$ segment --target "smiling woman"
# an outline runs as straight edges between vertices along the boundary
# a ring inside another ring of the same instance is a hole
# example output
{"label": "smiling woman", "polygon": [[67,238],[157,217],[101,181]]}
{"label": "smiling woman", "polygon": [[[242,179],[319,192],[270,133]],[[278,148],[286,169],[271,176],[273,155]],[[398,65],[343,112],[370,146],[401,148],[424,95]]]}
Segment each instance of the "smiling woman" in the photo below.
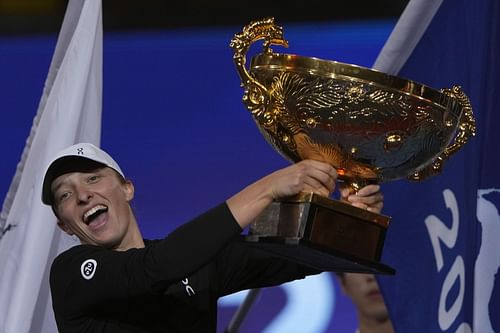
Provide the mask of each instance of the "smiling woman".
{"label": "smiling woman", "polygon": [[[81,244],[65,251],[56,257],[51,267],[50,283],[57,326],[60,332],[77,332],[87,329],[97,332],[122,332],[125,328],[128,332],[215,331],[217,315],[217,299],[221,296],[252,287],[270,286],[318,273],[315,269],[293,263],[263,252],[237,240],[237,236],[272,200],[293,195],[301,191],[310,191],[327,195],[334,189],[337,175],[333,166],[315,161],[304,161],[275,172],[248,186],[215,208],[172,232],[169,236],[153,243],[143,239],[130,205],[134,195],[134,188],[131,182],[124,179],[123,172],[109,155],[90,143],[80,143],[62,150],[49,164],[43,182],[42,201],[51,206],[57,217],[59,227],[68,234],[77,236]],[[174,290],[180,286],[187,292],[187,296]],[[66,301],[71,294],[71,305]],[[127,312],[136,307],[132,315]]]}
{"label": "smiling woman", "polygon": [[[42,201],[51,206],[57,217],[59,227],[68,234],[77,236],[82,245],[73,247],[58,255],[51,266],[50,283],[54,311],[58,328],[61,333],[88,330],[95,332],[167,332],[175,331],[206,332],[216,331],[217,301],[222,296],[246,289],[272,286],[320,273],[316,269],[280,258],[239,240],[238,235],[246,227],[273,201],[303,192],[311,192],[327,196],[335,189],[337,173],[331,165],[317,161],[305,160],[274,172],[256,181],[217,206],[172,232],[169,236],[153,242],[144,240],[130,204],[134,196],[134,186],[125,177],[115,161],[105,152],[89,143],[79,143],[63,150],[50,162],[43,181]],[[380,196],[375,193],[361,198],[370,208],[379,207]],[[70,303],[67,295],[72,295]]]}
{"label": "smiling woman", "polygon": [[134,195],[134,188],[131,182],[127,180],[117,163],[106,153],[90,144],[80,144],[76,150],[74,146],[68,148],[59,153],[47,169],[44,180],[42,198],[43,202],[50,205],[58,219],[58,225],[62,230],[70,235],[76,235],[83,244],[96,245],[115,250],[124,250],[144,247],[144,243],[135,219],[129,204]]}
{"label": "smiling woman", "polygon": [[53,207],[58,219],[58,225],[68,234],[75,235],[85,244],[96,245],[115,250],[126,250],[130,248],[136,248],[145,247],[138,229],[137,223],[128,204],[133,198],[133,186],[129,181],[123,183],[115,171],[107,167],[100,167],[91,171],[81,172],[77,171],[60,175],[52,183],[52,189],[55,199]]}

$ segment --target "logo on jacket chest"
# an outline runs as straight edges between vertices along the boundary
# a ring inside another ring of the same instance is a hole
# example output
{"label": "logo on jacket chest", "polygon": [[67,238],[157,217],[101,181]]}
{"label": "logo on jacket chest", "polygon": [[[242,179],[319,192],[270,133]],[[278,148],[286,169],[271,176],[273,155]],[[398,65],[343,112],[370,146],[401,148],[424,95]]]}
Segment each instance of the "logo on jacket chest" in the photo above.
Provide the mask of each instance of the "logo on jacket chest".
{"label": "logo on jacket chest", "polygon": [[82,264],[80,268],[82,277],[87,280],[91,280],[94,275],[97,267],[97,263],[96,260],[92,259],[86,259]]}

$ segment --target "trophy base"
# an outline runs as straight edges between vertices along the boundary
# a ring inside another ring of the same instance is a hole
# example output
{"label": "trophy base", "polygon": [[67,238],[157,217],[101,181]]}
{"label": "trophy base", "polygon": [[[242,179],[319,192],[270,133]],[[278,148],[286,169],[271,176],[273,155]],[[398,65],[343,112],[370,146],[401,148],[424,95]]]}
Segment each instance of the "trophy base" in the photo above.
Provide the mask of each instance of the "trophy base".
{"label": "trophy base", "polygon": [[274,202],[251,224],[248,235],[244,236],[243,240],[264,250],[298,263],[324,271],[367,273],[378,274],[395,274],[395,269],[380,263],[380,259],[387,229],[390,219],[389,217],[364,210],[339,201],[320,196],[313,193],[302,193],[285,200]]}

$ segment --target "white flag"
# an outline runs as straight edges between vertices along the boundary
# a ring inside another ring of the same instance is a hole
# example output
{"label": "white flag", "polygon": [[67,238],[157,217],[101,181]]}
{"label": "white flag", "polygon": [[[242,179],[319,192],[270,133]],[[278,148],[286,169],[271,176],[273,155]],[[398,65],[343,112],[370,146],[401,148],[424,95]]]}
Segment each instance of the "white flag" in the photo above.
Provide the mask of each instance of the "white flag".
{"label": "white flag", "polygon": [[52,312],[48,280],[48,272],[53,258],[58,252],[77,243],[61,233],[56,226],[56,220],[50,208],[41,203],[41,186],[45,168],[51,157],[59,150],[74,143],[84,141],[99,145],[101,121],[102,87],[102,21],[100,0],[70,0],[67,9],[36,116],[19,164],[5,200],[0,217],[1,236],[0,241],[0,333],[49,332],[57,332]]}
{"label": "white flag", "polygon": [[443,0],[413,0],[409,2],[376,60],[373,66],[374,69],[393,75],[397,75],[406,62],[425,32],[429,24],[440,7]]}

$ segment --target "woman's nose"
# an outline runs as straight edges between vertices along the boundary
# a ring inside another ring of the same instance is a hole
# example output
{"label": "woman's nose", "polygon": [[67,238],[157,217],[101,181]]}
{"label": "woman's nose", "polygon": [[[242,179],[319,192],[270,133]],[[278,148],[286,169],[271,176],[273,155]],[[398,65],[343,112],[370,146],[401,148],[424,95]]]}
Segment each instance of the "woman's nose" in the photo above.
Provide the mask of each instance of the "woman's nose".
{"label": "woman's nose", "polygon": [[79,186],[76,191],[78,202],[78,203],[83,204],[87,203],[92,197],[93,196],[91,191],[89,191],[89,189],[84,186]]}

